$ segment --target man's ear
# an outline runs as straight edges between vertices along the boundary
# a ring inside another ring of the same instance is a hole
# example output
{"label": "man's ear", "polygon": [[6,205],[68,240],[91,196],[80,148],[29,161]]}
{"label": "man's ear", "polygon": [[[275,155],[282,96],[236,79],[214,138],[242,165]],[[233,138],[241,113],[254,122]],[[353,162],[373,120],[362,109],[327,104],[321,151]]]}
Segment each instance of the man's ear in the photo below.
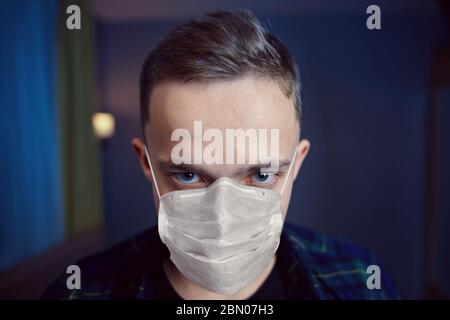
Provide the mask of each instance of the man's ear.
{"label": "man's ear", "polygon": [[153,181],[151,172],[146,154],[145,149],[145,145],[142,141],[142,140],[138,138],[134,138],[131,143],[134,150],[137,155],[139,161],[141,166],[141,168],[146,178],[151,182]]}
{"label": "man's ear", "polygon": [[302,165],[303,161],[306,157],[309,151],[310,147],[310,143],[308,140],[304,139],[299,142],[299,144],[298,149],[294,165],[295,165],[294,170],[294,180],[296,179],[299,171]]}

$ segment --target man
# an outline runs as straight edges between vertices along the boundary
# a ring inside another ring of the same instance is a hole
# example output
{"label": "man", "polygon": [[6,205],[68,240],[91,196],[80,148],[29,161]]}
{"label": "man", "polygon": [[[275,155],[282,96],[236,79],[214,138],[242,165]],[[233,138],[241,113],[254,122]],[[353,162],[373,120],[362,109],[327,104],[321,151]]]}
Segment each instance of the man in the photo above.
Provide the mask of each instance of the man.
{"label": "man", "polygon": [[[384,270],[380,269],[380,282],[371,283],[366,268],[380,265],[371,253],[344,241],[331,238],[319,233],[284,223],[294,181],[309,150],[310,142],[300,139],[301,108],[298,70],[293,58],[279,39],[262,27],[257,18],[247,11],[235,12],[219,11],[187,22],[172,30],[150,54],[143,65],[140,83],[141,117],[144,140],[134,138],[132,144],[146,178],[153,186],[153,195],[158,213],[158,226],[99,254],[84,259],[77,263],[82,271],[81,289],[67,290],[65,274],[47,290],[42,298],[95,299],[397,299],[396,291]],[[271,132],[270,155],[255,160],[261,153],[261,141],[251,143],[249,134],[248,152],[224,138],[234,137],[229,131],[266,133],[258,138],[267,140],[267,132]],[[213,137],[222,143],[211,153],[204,150],[211,148]],[[198,142],[199,128],[202,139]]]}

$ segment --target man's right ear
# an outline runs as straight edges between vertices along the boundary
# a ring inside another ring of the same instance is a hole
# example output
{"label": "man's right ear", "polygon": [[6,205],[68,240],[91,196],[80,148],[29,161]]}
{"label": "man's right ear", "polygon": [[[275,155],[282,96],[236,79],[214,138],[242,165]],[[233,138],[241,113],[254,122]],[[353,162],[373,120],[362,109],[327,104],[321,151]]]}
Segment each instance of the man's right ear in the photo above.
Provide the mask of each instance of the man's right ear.
{"label": "man's right ear", "polygon": [[153,181],[151,172],[146,154],[145,147],[146,149],[145,145],[142,140],[138,138],[134,138],[131,143],[134,150],[139,160],[141,167],[142,170],[146,178],[151,182]]}

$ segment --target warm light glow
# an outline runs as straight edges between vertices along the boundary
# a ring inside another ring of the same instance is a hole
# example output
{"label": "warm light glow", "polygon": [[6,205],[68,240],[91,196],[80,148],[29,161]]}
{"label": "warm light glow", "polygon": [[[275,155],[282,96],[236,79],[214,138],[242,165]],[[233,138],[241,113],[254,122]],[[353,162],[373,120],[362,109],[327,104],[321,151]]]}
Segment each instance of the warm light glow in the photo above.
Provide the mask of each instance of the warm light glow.
{"label": "warm light glow", "polygon": [[94,130],[96,136],[102,139],[109,138],[114,134],[115,126],[115,121],[114,116],[108,113],[95,113],[92,118],[92,122]]}

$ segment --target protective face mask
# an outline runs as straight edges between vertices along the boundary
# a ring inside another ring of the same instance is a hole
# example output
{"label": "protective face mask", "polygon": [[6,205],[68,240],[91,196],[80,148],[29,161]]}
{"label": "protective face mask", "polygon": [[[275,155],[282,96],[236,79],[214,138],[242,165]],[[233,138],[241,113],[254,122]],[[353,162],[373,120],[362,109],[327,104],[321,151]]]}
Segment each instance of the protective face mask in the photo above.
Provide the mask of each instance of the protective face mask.
{"label": "protective face mask", "polygon": [[[283,224],[280,204],[281,196],[278,192],[266,189],[241,185],[228,178],[220,178],[206,188],[174,191],[161,196],[155,179],[154,181],[160,202],[158,216],[158,230],[160,238],[170,251],[170,258],[181,273],[188,279],[208,290],[216,293],[229,295],[237,292],[257,279],[270,264],[278,247]],[[281,190],[281,195],[292,167],[292,161]],[[155,177],[147,149],[146,153],[153,178]],[[297,153],[296,149],[293,160]]]}

